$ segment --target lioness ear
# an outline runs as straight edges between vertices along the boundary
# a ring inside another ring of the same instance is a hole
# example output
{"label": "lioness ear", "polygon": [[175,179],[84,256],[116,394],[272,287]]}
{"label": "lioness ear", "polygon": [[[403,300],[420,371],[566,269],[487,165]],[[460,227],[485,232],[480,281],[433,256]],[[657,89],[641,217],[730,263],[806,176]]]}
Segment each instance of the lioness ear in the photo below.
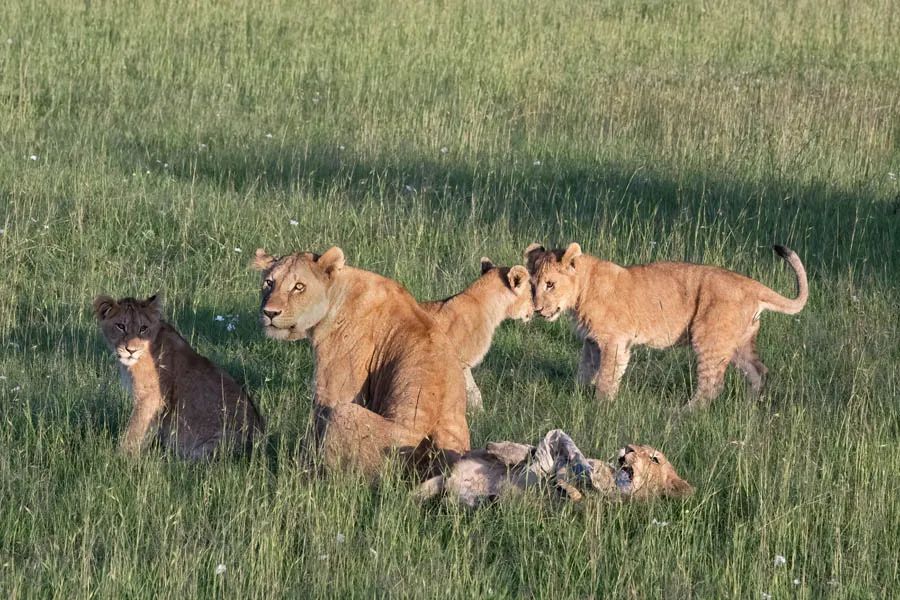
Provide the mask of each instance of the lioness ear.
{"label": "lioness ear", "polygon": [[495,267],[494,263],[487,257],[480,257],[480,263],[481,271],[482,275],[486,273]]}
{"label": "lioness ear", "polygon": [[510,288],[518,295],[520,295],[526,291],[530,286],[530,277],[526,268],[520,265],[515,265],[508,270],[507,277]]}
{"label": "lioness ear", "polygon": [[336,246],[329,249],[319,257],[316,262],[327,275],[332,275],[343,268],[345,264],[345,259],[344,254],[341,248]]}
{"label": "lioness ear", "polygon": [[264,271],[269,269],[277,260],[274,256],[270,255],[262,248],[258,248],[255,253],[255,257],[251,263],[251,268],[258,271]]}
{"label": "lioness ear", "polygon": [[680,478],[676,477],[668,481],[666,487],[666,495],[673,498],[680,498],[689,496],[694,493],[694,488],[687,482]]}
{"label": "lioness ear", "polygon": [[117,306],[116,301],[111,297],[104,295],[98,295],[93,301],[93,308],[95,316],[99,321],[105,319],[109,312]]}
{"label": "lioness ear", "polygon": [[560,261],[564,265],[574,270],[575,266],[574,263],[574,259],[583,254],[580,246],[578,243],[572,242],[567,248]]}

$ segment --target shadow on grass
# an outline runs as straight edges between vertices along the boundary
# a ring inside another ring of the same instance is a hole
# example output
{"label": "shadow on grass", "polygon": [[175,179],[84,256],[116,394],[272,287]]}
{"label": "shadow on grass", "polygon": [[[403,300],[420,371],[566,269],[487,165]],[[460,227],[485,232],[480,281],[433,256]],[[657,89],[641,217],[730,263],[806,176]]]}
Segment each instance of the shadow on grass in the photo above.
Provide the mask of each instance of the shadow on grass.
{"label": "shadow on grass", "polygon": [[558,231],[560,221],[575,223],[581,231],[599,231],[601,224],[623,220],[649,223],[654,232],[663,235],[673,227],[689,227],[695,232],[685,236],[684,255],[666,257],[675,260],[702,261],[709,236],[695,234],[703,230],[716,230],[741,244],[749,241],[756,246],[782,242],[798,251],[812,276],[847,272],[851,264],[856,275],[889,278],[893,286],[900,282],[900,191],[890,200],[877,201],[872,184],[864,180],[852,190],[822,182],[798,183],[783,175],[763,182],[746,180],[735,174],[720,172],[684,172],[677,179],[647,164],[611,164],[576,159],[566,162],[535,165],[512,161],[499,165],[473,165],[446,156],[437,159],[419,155],[385,157],[364,164],[332,146],[268,144],[255,149],[253,154],[223,145],[204,152],[147,139],[120,141],[121,168],[130,174],[138,164],[154,167],[157,157],[167,157],[169,171],[179,180],[206,182],[223,191],[253,194],[305,192],[317,195],[338,189],[351,202],[365,202],[376,191],[380,201],[400,203],[412,194],[434,212],[451,215],[461,223],[474,219],[488,225],[504,217],[525,244],[540,238],[552,244],[571,241],[546,239],[551,230]]}

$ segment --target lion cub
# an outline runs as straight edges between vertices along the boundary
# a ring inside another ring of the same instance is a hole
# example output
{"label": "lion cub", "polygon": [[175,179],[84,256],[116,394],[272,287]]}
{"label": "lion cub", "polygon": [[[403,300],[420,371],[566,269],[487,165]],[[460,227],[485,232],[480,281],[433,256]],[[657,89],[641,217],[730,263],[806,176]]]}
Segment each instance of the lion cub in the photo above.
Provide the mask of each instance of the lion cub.
{"label": "lion cub", "polygon": [[105,341],[119,359],[123,384],[132,392],[134,401],[132,413],[119,448],[127,454],[138,454],[147,443],[153,430],[163,446],[185,459],[198,459],[207,457],[223,443],[232,451],[248,450],[254,437],[264,431],[264,424],[254,404],[241,388],[225,371],[194,351],[174,327],[161,318],[161,302],[156,295],[142,301],[131,298],[116,300],[107,296],[98,296],[92,304]]}
{"label": "lion cub", "polygon": [[663,454],[649,446],[627,445],[618,452],[618,463],[614,466],[599,460],[585,458],[568,434],[556,428],[547,433],[537,446],[509,442],[489,443],[486,448],[470,451],[445,474],[432,478],[420,485],[416,492],[416,499],[423,501],[442,495],[453,497],[464,506],[472,508],[505,495],[519,493],[530,487],[551,484],[561,496],[577,502],[583,498],[581,490],[595,491],[610,500],[646,500],[662,497],[675,498],[689,496],[695,490],[688,482],[681,478]]}
{"label": "lion cub", "polygon": [[471,369],[480,364],[490,347],[495,330],[505,319],[517,319],[528,322],[533,314],[533,305],[529,275],[524,266],[498,267],[484,256],[481,260],[481,276],[462,292],[441,301],[421,302],[420,306],[429,313],[449,339],[456,350],[462,363],[466,380],[466,394],[469,408],[482,409],[481,393],[472,376]]}
{"label": "lion cub", "polygon": [[797,254],[783,246],[774,246],[775,251],[790,264],[796,273],[798,294],[795,299],[785,298],[757,281],[722,268],[686,263],[664,262],[624,267],[583,254],[577,242],[567,248],[549,251],[537,243],[526,248],[525,254],[534,289],[536,311],[551,322],[568,309],[575,312],[579,334],[585,339],[578,379],[595,383],[598,397],[614,397],[628,363],[632,345],[644,345],[659,349],[689,341],[698,357],[698,387],[687,406],[704,407],[722,391],[726,367],[731,363],[744,372],[754,393],[761,391],[767,370],[757,356],[755,344],[762,311],[769,310],[789,314],[799,313],[808,300],[808,284],[805,269]]}

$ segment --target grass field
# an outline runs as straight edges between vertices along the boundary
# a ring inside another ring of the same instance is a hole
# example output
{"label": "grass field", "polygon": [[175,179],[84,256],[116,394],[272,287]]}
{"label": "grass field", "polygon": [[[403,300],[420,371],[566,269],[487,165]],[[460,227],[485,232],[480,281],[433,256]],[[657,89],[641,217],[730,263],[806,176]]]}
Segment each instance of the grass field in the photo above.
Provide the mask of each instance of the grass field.
{"label": "grass field", "polygon": [[[894,596],[900,588],[900,87],[900,6],[892,0],[499,2],[76,2],[23,0],[0,4],[0,595],[7,598],[284,597],[865,598]],[[589,455],[608,456],[625,441],[659,446],[698,490],[687,501],[615,507],[597,502],[561,507],[535,494],[471,514],[451,506],[419,509],[400,476],[375,489],[347,480],[310,480],[296,460],[310,407],[311,352],[307,345],[266,341],[256,325],[258,276],[246,267],[256,246],[279,252],[341,245],[351,263],[396,278],[422,299],[447,296],[477,276],[480,255],[512,265],[531,241],[563,244],[575,240],[589,253],[624,263],[675,258],[738,269],[792,296],[794,277],[769,247],[778,241],[798,251],[810,274],[811,300],[799,316],[765,315],[759,345],[771,373],[769,393],[755,402],[734,373],[710,411],[678,417],[694,384],[690,351],[637,352],[616,403],[603,406],[573,384],[579,345],[567,323],[506,324],[476,375],[487,409],[469,420],[474,444],[503,439],[532,441],[554,426],[566,428]],[[114,448],[131,406],[88,310],[94,294],[146,295],[163,291],[169,316],[196,347],[245,381],[269,420],[274,456],[187,466],[157,455],[125,461]],[[237,316],[231,332],[215,315]]]}

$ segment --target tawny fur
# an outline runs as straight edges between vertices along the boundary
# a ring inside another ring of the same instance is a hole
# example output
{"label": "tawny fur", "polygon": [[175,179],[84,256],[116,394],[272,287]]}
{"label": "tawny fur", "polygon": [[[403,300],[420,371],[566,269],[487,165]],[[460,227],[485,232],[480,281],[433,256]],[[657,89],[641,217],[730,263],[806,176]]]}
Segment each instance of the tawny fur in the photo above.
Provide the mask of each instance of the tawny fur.
{"label": "tawny fur", "polygon": [[648,446],[629,445],[619,450],[617,466],[599,460],[586,458],[566,433],[557,429],[547,433],[537,446],[509,442],[489,443],[486,448],[470,451],[447,472],[426,481],[416,491],[417,500],[423,501],[439,496],[450,497],[464,506],[473,508],[506,495],[517,494],[531,487],[548,486],[570,501],[581,501],[584,491],[595,492],[608,500],[647,500],[660,497],[683,497],[693,493],[693,487],[680,477],[662,453]]}
{"label": "tawny fur", "polygon": [[412,457],[422,472],[430,472],[454,461],[470,447],[463,372],[447,337],[401,284],[380,275],[345,265],[343,250],[335,247],[321,255],[298,253],[276,258],[259,249],[253,266],[263,272],[261,323],[268,337],[281,340],[310,339],[315,354],[314,401],[318,448],[326,468],[352,467],[369,477],[377,475],[387,455],[395,452]]}
{"label": "tawny fur", "polygon": [[185,459],[207,458],[220,447],[235,453],[249,450],[254,438],[263,432],[264,424],[256,408],[245,392],[225,371],[194,351],[173,326],[162,319],[159,300],[155,296],[143,301],[127,298],[118,301],[106,296],[98,296],[94,302],[94,311],[105,341],[119,359],[123,384],[133,393],[133,409],[126,430],[120,441],[120,450],[129,454],[137,454],[155,437],[168,449]]}
{"label": "tawny fur", "polygon": [[466,383],[467,405],[474,410],[482,408],[482,396],[470,370],[479,365],[489,349],[496,329],[506,319],[530,320],[533,312],[533,306],[530,282],[527,270],[521,265],[510,267],[497,267],[488,258],[481,258],[482,275],[463,291],[445,300],[419,303],[421,307],[431,315],[443,332],[447,335],[463,366]]}
{"label": "tawny fur", "polygon": [[574,312],[579,333],[584,340],[579,376],[580,381],[594,383],[599,397],[610,398],[615,395],[628,364],[632,346],[643,345],[660,349],[684,342],[691,344],[697,356],[698,385],[688,407],[705,406],[722,391],[726,367],[731,363],[743,372],[754,392],[762,390],[767,370],[757,355],[756,340],[761,314],[765,309],[793,315],[803,309],[808,297],[808,284],[804,267],[795,252],[781,246],[774,247],[796,272],[798,295],[789,300],[753,279],[718,267],[686,263],[664,262],[625,267],[584,254],[576,242],[564,249],[548,251],[538,244],[531,244],[525,254],[534,289],[535,310],[550,321],[569,310]]}

